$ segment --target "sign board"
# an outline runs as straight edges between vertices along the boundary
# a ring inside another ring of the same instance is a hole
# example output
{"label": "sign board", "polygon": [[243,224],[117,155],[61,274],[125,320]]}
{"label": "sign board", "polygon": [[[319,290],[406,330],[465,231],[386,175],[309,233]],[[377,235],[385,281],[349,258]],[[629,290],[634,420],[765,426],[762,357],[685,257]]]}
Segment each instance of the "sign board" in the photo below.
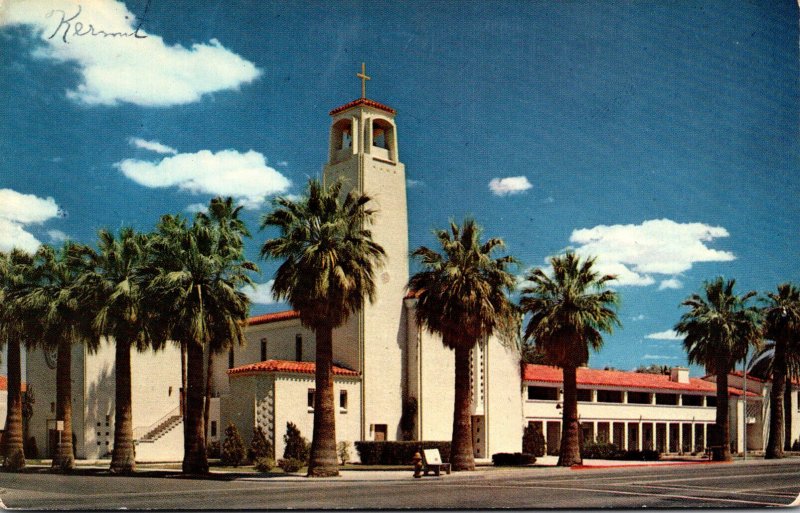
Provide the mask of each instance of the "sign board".
{"label": "sign board", "polygon": [[424,452],[425,462],[430,465],[441,465],[442,463],[441,456],[438,449],[426,449],[422,452]]}
{"label": "sign board", "polygon": [[59,431],[63,431],[64,429],[64,422],[63,420],[60,420],[56,421],[56,430]]}

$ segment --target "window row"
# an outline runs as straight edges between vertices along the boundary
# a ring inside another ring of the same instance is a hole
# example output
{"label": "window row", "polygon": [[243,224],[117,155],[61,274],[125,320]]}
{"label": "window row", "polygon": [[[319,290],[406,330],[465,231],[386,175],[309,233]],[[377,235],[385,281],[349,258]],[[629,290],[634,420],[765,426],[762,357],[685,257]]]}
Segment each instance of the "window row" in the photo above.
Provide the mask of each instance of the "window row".
{"label": "window row", "polygon": [[[644,404],[696,406],[716,407],[716,396],[711,396],[668,393],[654,393],[629,391],[625,401],[625,392],[618,390],[599,390],[581,388],[577,389],[577,398],[579,402],[591,402],[627,404]],[[527,386],[527,400],[541,400],[558,401],[562,392],[559,388],[542,386]],[[596,392],[596,398],[593,402],[592,391]],[[682,394],[682,403],[678,400]]]}

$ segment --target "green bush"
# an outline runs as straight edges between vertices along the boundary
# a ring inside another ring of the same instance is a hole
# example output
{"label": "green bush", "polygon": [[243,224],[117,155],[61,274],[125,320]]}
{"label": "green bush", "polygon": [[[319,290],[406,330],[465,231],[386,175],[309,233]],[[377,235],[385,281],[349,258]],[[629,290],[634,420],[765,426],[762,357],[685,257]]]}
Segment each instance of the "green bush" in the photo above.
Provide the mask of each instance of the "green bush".
{"label": "green bush", "polygon": [[292,459],[300,460],[303,464],[309,460],[310,446],[306,439],[301,434],[299,430],[293,422],[287,422],[287,431],[283,438],[284,439],[285,447],[283,458],[287,460]]}
{"label": "green bush", "polygon": [[416,452],[422,453],[423,449],[438,449],[443,462],[450,462],[450,441],[356,441],[355,446],[362,464],[373,465],[410,465],[413,457]]}
{"label": "green bush", "polygon": [[263,473],[267,473],[271,471],[274,467],[275,463],[273,459],[268,457],[259,457],[254,460],[254,467],[256,471]]}
{"label": "green bush", "polygon": [[536,462],[536,458],[533,454],[513,453],[497,453],[492,455],[492,461],[495,466],[522,466],[531,465]]}
{"label": "green bush", "polygon": [[213,458],[217,459],[220,458],[221,448],[219,441],[212,441],[207,444],[206,452],[207,454],[207,458]]}
{"label": "green bush", "polygon": [[288,458],[279,460],[278,465],[284,472],[289,473],[296,473],[305,465],[305,461],[295,458]]}
{"label": "green bush", "polygon": [[615,459],[618,455],[619,449],[613,444],[608,442],[598,441],[596,442],[586,442],[583,447],[581,454],[582,458],[597,459]]}
{"label": "green bush", "polygon": [[532,454],[537,457],[545,456],[545,439],[540,426],[536,425],[529,425],[524,429],[523,440],[523,453]]}
{"label": "green bush", "polygon": [[273,455],[273,449],[272,445],[266,436],[262,428],[259,426],[254,428],[253,435],[248,453],[249,460],[254,462],[262,458],[271,458]]}
{"label": "green bush", "polygon": [[341,465],[345,465],[349,460],[351,456],[350,449],[351,445],[349,441],[340,441],[337,446],[337,453],[341,463]]}
{"label": "green bush", "polygon": [[244,442],[235,425],[231,422],[225,430],[225,438],[223,442],[220,456],[221,462],[225,465],[230,465],[237,467],[241,464],[245,457],[246,451]]}

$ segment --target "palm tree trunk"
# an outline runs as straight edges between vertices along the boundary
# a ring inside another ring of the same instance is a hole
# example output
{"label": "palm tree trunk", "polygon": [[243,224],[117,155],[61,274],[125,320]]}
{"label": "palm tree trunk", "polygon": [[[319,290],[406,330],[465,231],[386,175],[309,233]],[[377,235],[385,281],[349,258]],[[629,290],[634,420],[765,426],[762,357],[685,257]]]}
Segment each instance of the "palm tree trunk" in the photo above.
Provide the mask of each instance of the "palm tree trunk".
{"label": "palm tree trunk", "polygon": [[729,396],[728,389],[728,367],[718,362],[717,369],[721,369],[717,374],[716,393],[717,397],[716,416],[716,425],[720,431],[722,444],[721,451],[714,455],[716,461],[732,461],[730,442]]}
{"label": "palm tree trunk", "polygon": [[557,465],[568,467],[582,464],[579,439],[580,433],[580,426],[578,420],[577,397],[577,371],[576,367],[569,366],[563,368],[563,385],[564,389],[562,421],[562,431],[560,452]]}
{"label": "palm tree trunk", "polygon": [[71,344],[68,340],[59,342],[57,357],[56,382],[57,389],[56,394],[56,421],[63,421],[63,430],[59,434],[59,442],[51,465],[54,470],[71,470],[74,466],[74,457],[72,436],[71,371]]}
{"label": "palm tree trunk", "polygon": [[8,380],[7,414],[3,441],[4,455],[3,468],[7,471],[14,471],[22,469],[25,465],[22,425],[21,365],[20,342],[18,338],[11,336],[8,340],[7,364]]}
{"label": "palm tree trunk", "polygon": [[205,440],[208,440],[208,434],[210,418],[209,419],[212,387],[212,381],[213,375],[212,371],[213,361],[213,353],[209,348],[206,371],[206,383],[204,409],[204,436]]}
{"label": "palm tree trunk", "polygon": [[133,472],[135,467],[135,450],[133,438],[132,419],[131,376],[131,342],[116,339],[115,380],[115,419],[114,444],[110,469],[112,473],[124,474]]}
{"label": "palm tree trunk", "polygon": [[184,458],[182,467],[183,473],[194,474],[204,474],[208,472],[208,465],[203,425],[204,368],[203,347],[199,342],[188,343],[187,360],[187,385],[186,414],[184,418],[185,430],[187,436],[184,441]]}
{"label": "palm tree trunk", "polygon": [[776,337],[774,348],[772,371],[772,383],[770,393],[770,414],[768,440],[765,456],[766,459],[774,459],[783,458],[784,412],[784,396],[786,388],[786,341],[781,337]]}
{"label": "palm tree trunk", "polygon": [[450,461],[454,471],[471,471],[475,470],[473,445],[472,440],[471,408],[471,396],[470,383],[471,379],[470,356],[470,349],[462,344],[455,344],[455,388],[453,422]]}
{"label": "palm tree trunk", "polygon": [[792,432],[792,403],[791,399],[793,391],[792,380],[787,377],[786,382],[786,389],[784,395],[784,451],[790,451],[792,448],[792,438],[791,440]]}
{"label": "palm tree trunk", "polygon": [[314,410],[314,419],[311,451],[307,477],[327,477],[339,475],[336,445],[335,420],[335,409],[333,392],[332,349],[332,328],[326,325],[316,329],[316,357],[315,384],[316,388]]}

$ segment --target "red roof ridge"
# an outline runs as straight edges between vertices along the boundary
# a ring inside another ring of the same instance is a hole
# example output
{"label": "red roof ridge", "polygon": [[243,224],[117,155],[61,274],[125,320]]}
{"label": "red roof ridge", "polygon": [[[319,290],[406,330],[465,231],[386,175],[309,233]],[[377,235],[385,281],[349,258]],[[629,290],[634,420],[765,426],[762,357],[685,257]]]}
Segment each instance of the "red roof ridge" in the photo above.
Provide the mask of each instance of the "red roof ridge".
{"label": "red roof ridge", "polygon": [[330,111],[329,115],[333,116],[334,115],[356,106],[362,105],[375,108],[389,113],[393,115],[396,114],[396,110],[390,107],[373,100],[365,98],[359,98],[334,109]]}
{"label": "red roof ridge", "polygon": [[[237,367],[227,370],[227,374],[232,375],[244,375],[265,372],[280,372],[291,373],[314,374],[316,369],[315,362],[279,360],[267,360]],[[334,365],[333,368],[333,374],[337,376],[360,376],[357,371]]]}
{"label": "red roof ridge", "polygon": [[287,320],[295,319],[300,317],[300,313],[293,310],[289,310],[285,311],[282,311],[264,314],[252,317],[246,320],[248,325],[258,325]]}

